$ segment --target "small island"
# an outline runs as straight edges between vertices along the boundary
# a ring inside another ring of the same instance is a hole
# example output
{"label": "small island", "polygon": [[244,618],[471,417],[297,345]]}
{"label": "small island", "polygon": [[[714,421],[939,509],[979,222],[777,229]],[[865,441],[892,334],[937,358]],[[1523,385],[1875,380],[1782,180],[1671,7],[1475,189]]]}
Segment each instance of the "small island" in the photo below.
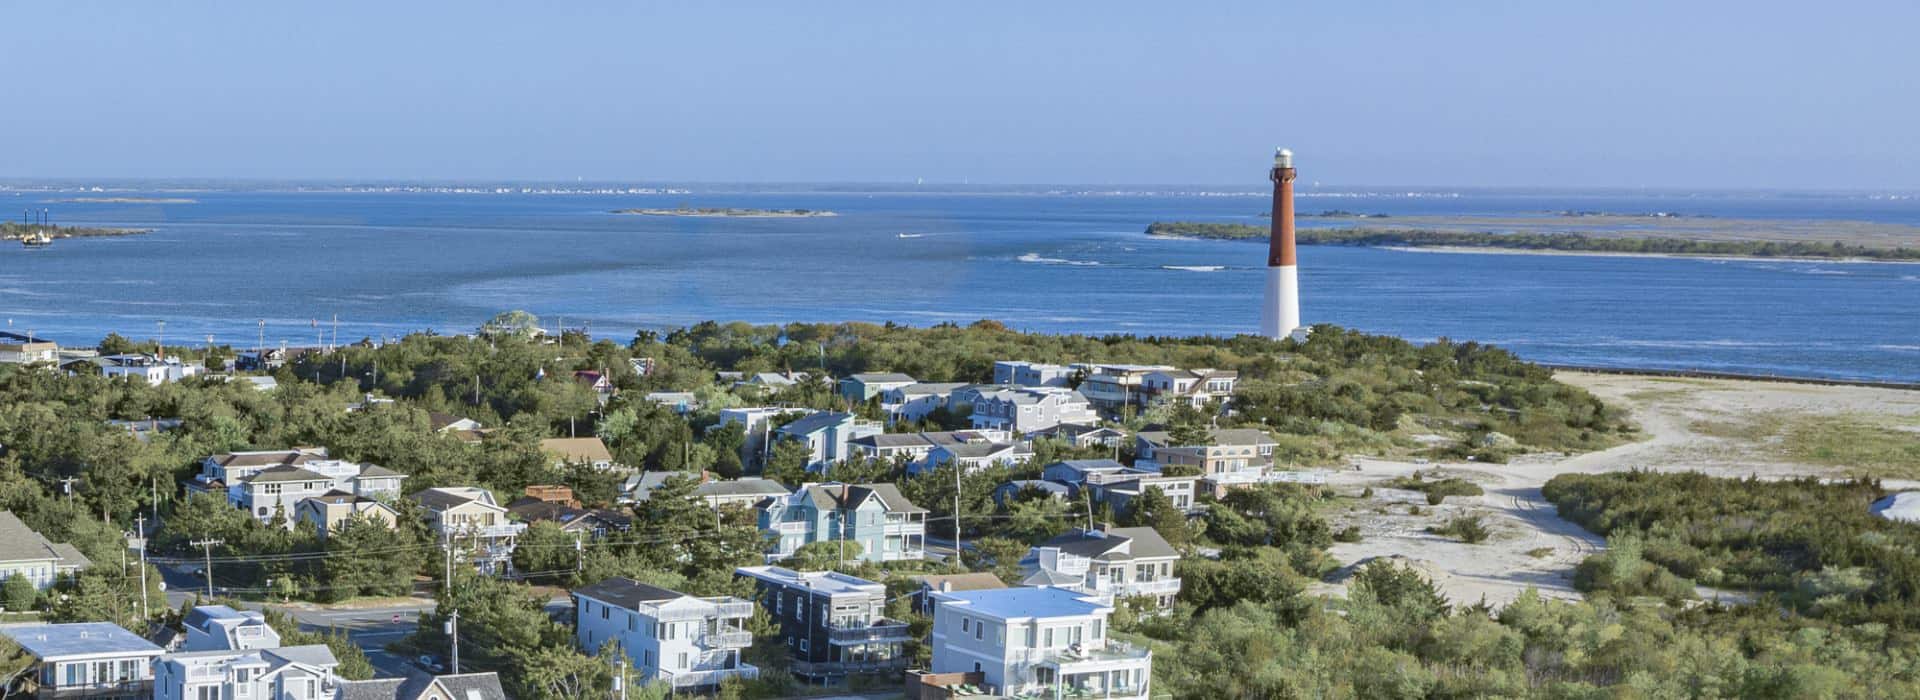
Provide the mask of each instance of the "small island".
{"label": "small island", "polygon": [[151,233],[149,229],[104,228],[91,227],[26,224],[14,222],[0,222],[0,240],[22,241],[31,240],[48,240],[74,238],[127,236]]}
{"label": "small island", "polygon": [[832,211],[801,209],[757,209],[735,208],[692,208],[683,206],[678,208],[642,208],[613,210],[615,214],[655,216],[694,217],[759,218],[805,218],[838,216]]}
{"label": "small island", "polygon": [[[1513,232],[1509,233],[1433,230],[1344,228],[1340,229],[1299,229],[1295,241],[1301,245],[1330,245],[1446,249],[1473,249],[1590,254],[1826,259],[1847,259],[1920,262],[1920,248],[1871,246],[1836,241],[1718,240],[1636,235],[1597,235],[1582,233]],[[1271,233],[1266,225],[1200,222],[1154,222],[1145,229],[1152,236],[1221,240],[1267,240]]]}
{"label": "small island", "polygon": [[101,203],[124,204],[197,204],[198,200],[187,198],[168,198],[125,196],[116,196],[114,197],[79,197],[45,200],[45,203]]}

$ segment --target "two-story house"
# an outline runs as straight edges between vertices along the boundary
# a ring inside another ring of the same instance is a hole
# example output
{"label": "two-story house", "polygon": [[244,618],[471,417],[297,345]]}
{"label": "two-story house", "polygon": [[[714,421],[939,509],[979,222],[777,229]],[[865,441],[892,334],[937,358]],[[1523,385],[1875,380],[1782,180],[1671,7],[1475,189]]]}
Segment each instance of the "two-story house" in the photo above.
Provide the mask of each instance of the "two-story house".
{"label": "two-story house", "polygon": [[880,408],[886,415],[889,422],[924,420],[937,409],[950,408],[949,403],[953,393],[970,385],[963,383],[929,383],[921,382],[888,389],[880,393]]}
{"label": "two-story house", "polygon": [[717,422],[709,431],[731,424],[741,424],[745,437],[740,456],[743,464],[752,467],[763,464],[773,436],[774,426],[782,421],[814,413],[812,409],[759,406],[721,409]]}
{"label": "two-story house", "polygon": [[1127,440],[1128,436],[1124,430],[1096,425],[1062,424],[1052,428],[1028,433],[1028,438],[1058,440],[1076,448],[1087,449],[1096,447],[1117,448]]}
{"label": "two-story house", "polygon": [[973,404],[970,419],[973,427],[1005,430],[1020,435],[1051,429],[1063,424],[1093,425],[1099,423],[1099,417],[1087,397],[1074,390],[1057,387],[1020,387],[981,394]]}
{"label": "two-story house", "polygon": [[1126,406],[1142,407],[1147,404],[1146,382],[1149,375],[1158,372],[1172,371],[1177,368],[1161,365],[1095,364],[1081,368],[1086,374],[1078,389],[1098,410],[1108,414],[1119,414]]}
{"label": "two-story house", "polygon": [[1171,445],[1169,433],[1162,431],[1143,431],[1136,435],[1136,467],[1158,471],[1167,466],[1181,466],[1197,472],[1201,478],[1201,485],[1219,498],[1232,488],[1274,480],[1270,474],[1277,442],[1262,430],[1247,428],[1235,429],[1209,428],[1210,440],[1207,445]]}
{"label": "two-story house", "polygon": [[93,364],[102,376],[109,378],[126,378],[145,382],[155,386],[202,374],[206,370],[202,365],[184,362],[178,358],[157,356],[152,354],[137,353],[102,356],[79,361]]}
{"label": "two-story house", "polygon": [[22,678],[33,696],[45,698],[154,698],[153,660],[163,653],[162,648],[110,622],[83,622],[78,623],[25,623],[0,625],[0,632],[18,644],[34,661]]}
{"label": "two-story house", "polygon": [[981,673],[990,692],[1007,697],[1033,695],[1049,698],[1149,698],[1152,652],[1110,638],[1108,620],[1114,608],[1102,599],[1062,588],[1015,588],[933,593],[932,666],[933,673]]}
{"label": "two-story house", "polygon": [[848,484],[834,482],[805,484],[786,496],[766,500],[759,507],[759,528],[774,541],[767,561],[776,561],[789,557],[802,546],[816,542],[850,541],[859,544],[859,560],[878,562],[919,559],[924,557],[925,519],[928,511],[909,502],[893,484]]}
{"label": "two-story house", "polygon": [[201,462],[202,471],[184,485],[189,493],[223,493],[230,504],[245,511],[262,522],[269,522],[277,515],[286,519],[286,526],[292,528],[301,501],[337,492],[373,499],[396,497],[400,493],[405,475],[374,464],[328,459],[324,449],[300,448],[287,450],[228,453],[208,457]]}
{"label": "two-story house", "polygon": [[905,669],[904,643],[912,639],[906,622],[885,618],[886,586],[838,572],[801,572],[774,566],[736,568],[736,576],[755,580],[759,604],[778,622],[794,674],[815,682],[833,683],[855,674],[896,674]]}
{"label": "two-story house", "polygon": [[0,330],[0,363],[13,364],[34,364],[43,363],[50,364],[56,362],[59,356],[59,349],[56,342],[30,334],[18,334]]}
{"label": "two-story house", "polygon": [[1117,516],[1130,511],[1133,500],[1138,498],[1146,488],[1157,489],[1177,507],[1187,511],[1197,508],[1198,476],[1172,476],[1159,471],[1126,466],[1109,458],[1088,460],[1066,460],[1047,465],[1042,472],[1043,480],[1067,486],[1074,495],[1085,491],[1094,502],[1107,504]]}
{"label": "two-story house", "polygon": [[603,646],[612,641],[637,675],[632,682],[643,684],[658,680],[677,690],[715,687],[728,677],[757,678],[759,669],[740,660],[741,650],[751,645],[752,638],[742,625],[753,613],[753,603],[733,597],[700,598],[624,578],[613,578],[571,591],[575,604],[576,640],[579,649],[597,655]]}
{"label": "two-story house", "polygon": [[394,508],[376,499],[336,490],[302,500],[296,506],[293,519],[297,526],[312,528],[320,539],[325,539],[341,529],[354,517],[358,517],[381,523],[391,530],[397,525],[399,516]]}
{"label": "two-story house", "polygon": [[1210,401],[1224,401],[1230,398],[1237,384],[1238,373],[1234,371],[1204,368],[1191,370],[1173,369],[1150,371],[1144,378],[1143,386],[1147,403],[1162,402],[1180,403],[1197,408],[1206,406]]}
{"label": "two-story house", "polygon": [[475,487],[442,487],[420,491],[410,497],[422,506],[432,530],[441,541],[449,542],[467,553],[476,569],[483,573],[508,573],[512,571],[511,555],[518,538],[526,528],[525,524],[511,522],[506,509],[498,504],[490,491]]}
{"label": "two-story house", "polygon": [[1003,443],[1012,441],[1011,434],[1002,430],[961,430],[912,433],[886,433],[861,437],[850,442],[851,448],[858,457],[869,460],[892,461],[897,459],[913,462],[922,461],[935,446],[956,444]]}
{"label": "two-story house", "polygon": [[263,613],[256,611],[239,611],[225,605],[202,605],[191,608],[181,622],[185,633],[182,651],[195,651],[267,649],[280,647],[281,637],[267,622]]}
{"label": "two-story house", "polygon": [[967,474],[991,467],[1013,467],[1034,456],[1034,452],[1030,444],[1019,442],[1007,442],[991,443],[970,442],[935,445],[924,459],[909,465],[908,473],[919,474],[936,469],[947,464],[955,464]]}
{"label": "two-story house", "polygon": [[539,447],[542,453],[558,468],[574,465],[590,466],[599,469],[608,469],[614,466],[613,456],[603,441],[597,437],[556,438],[540,440]]}
{"label": "two-story house", "polygon": [[0,511],[0,582],[15,575],[22,576],[40,590],[47,590],[62,578],[91,565],[90,561],[70,544],[52,542],[27,526],[9,511]]}
{"label": "two-story house", "polygon": [[1022,563],[1024,575],[1022,585],[1066,588],[1109,601],[1134,598],[1150,598],[1158,610],[1170,610],[1182,581],[1173,575],[1179,553],[1151,527],[1117,528],[1103,524],[1093,530],[1076,529],[1033,547]]}
{"label": "two-story house", "polygon": [[856,373],[839,380],[837,387],[838,393],[846,400],[857,403],[863,403],[889,390],[914,384],[918,381],[909,375],[898,373]]}
{"label": "two-story house", "polygon": [[999,384],[1036,387],[1045,386],[1068,387],[1075,373],[1074,368],[1062,365],[1021,361],[996,361],[993,366],[993,383]]}
{"label": "two-story house", "polygon": [[850,444],[852,440],[882,433],[884,428],[874,423],[859,420],[851,413],[824,412],[811,414],[783,425],[775,431],[777,439],[798,441],[807,445],[811,452],[807,466],[810,471],[824,471],[832,464],[853,458],[854,454]]}
{"label": "two-story house", "polygon": [[336,692],[331,700],[509,700],[496,672],[432,675],[416,672],[405,678],[380,678],[358,681],[341,680],[335,683]]}
{"label": "two-story house", "polygon": [[247,699],[270,700],[331,700],[336,692],[334,685],[339,679],[334,672],[340,663],[325,644],[287,647],[185,651],[162,655],[153,662],[153,699],[158,700],[234,700]]}

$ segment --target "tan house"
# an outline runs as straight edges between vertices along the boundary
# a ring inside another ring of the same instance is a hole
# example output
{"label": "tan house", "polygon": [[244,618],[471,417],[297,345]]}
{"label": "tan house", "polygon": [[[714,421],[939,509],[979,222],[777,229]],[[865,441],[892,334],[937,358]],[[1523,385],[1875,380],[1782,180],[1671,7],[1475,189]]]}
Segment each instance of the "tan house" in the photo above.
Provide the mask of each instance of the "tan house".
{"label": "tan house", "polygon": [[325,539],[343,527],[351,517],[358,516],[382,522],[389,530],[397,526],[398,513],[394,508],[371,498],[336,490],[320,496],[303,499],[296,505],[294,520],[299,526],[313,527],[320,539]]}
{"label": "tan house", "polygon": [[59,359],[59,349],[57,343],[27,334],[22,334],[0,331],[0,363],[20,364],[53,363]]}
{"label": "tan house", "polygon": [[1210,445],[1172,445],[1169,433],[1160,431],[1142,431],[1136,435],[1136,467],[1156,471],[1172,466],[1194,468],[1201,478],[1201,485],[1220,498],[1231,488],[1269,481],[1277,441],[1260,429],[1232,429],[1210,428]]}
{"label": "tan house", "polygon": [[603,469],[613,467],[613,457],[604,442],[598,436],[584,438],[556,438],[542,440],[539,446],[542,452],[552,459],[557,468],[572,464],[587,465]]}
{"label": "tan house", "polygon": [[509,521],[508,510],[498,504],[490,491],[476,487],[440,487],[418,492],[409,497],[422,506],[431,527],[438,539],[455,543],[467,551],[475,567],[483,573],[507,573],[512,571],[511,555],[519,534],[525,530],[526,525]]}

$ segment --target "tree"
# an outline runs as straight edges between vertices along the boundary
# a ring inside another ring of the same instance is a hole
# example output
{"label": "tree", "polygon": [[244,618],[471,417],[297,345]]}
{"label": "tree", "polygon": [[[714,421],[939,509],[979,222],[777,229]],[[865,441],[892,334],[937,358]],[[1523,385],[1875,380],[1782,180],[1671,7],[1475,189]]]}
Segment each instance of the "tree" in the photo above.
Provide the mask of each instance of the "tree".
{"label": "tree", "polygon": [[1186,512],[1176,506],[1159,487],[1144,487],[1140,496],[1134,498],[1125,520],[1131,525],[1151,527],[1172,545],[1179,546],[1189,544],[1193,539]]}
{"label": "tree", "polygon": [[563,531],[559,524],[549,521],[540,521],[531,524],[518,538],[512,556],[515,567],[519,572],[541,574],[544,580],[563,580],[571,577],[574,572],[578,555],[575,549],[579,536]]}
{"label": "tree", "polygon": [[810,477],[807,468],[813,456],[812,450],[804,441],[783,439],[776,441],[762,473],[763,478],[773,479],[789,486],[796,486],[806,481]]}
{"label": "tree", "polygon": [[39,597],[38,591],[31,581],[21,574],[17,572],[5,578],[4,583],[0,583],[0,600],[3,600],[5,609],[10,612],[20,612],[34,609]]}
{"label": "tree", "polygon": [[481,335],[491,337],[510,336],[529,337],[539,329],[539,321],[538,317],[523,310],[511,310],[496,315],[481,325],[479,331]]}
{"label": "tree", "polygon": [[329,554],[322,569],[332,597],[337,600],[360,595],[406,595],[412,592],[414,575],[425,564],[425,550],[410,530],[390,527],[385,520],[355,513],[326,539],[325,551]]}

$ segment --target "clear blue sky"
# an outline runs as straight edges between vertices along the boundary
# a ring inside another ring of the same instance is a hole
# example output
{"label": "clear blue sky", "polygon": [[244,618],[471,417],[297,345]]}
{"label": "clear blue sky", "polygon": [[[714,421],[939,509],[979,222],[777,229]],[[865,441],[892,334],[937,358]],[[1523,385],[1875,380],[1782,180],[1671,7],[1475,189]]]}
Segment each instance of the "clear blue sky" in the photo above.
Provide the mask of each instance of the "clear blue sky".
{"label": "clear blue sky", "polygon": [[0,177],[153,177],[682,181],[912,181],[996,183],[1261,183],[1270,149],[1284,144],[1298,151],[1304,179],[1332,184],[1920,188],[1920,2],[1649,2],[898,2],[386,2],[12,2],[0,7],[0,65],[6,105],[0,112]]}

